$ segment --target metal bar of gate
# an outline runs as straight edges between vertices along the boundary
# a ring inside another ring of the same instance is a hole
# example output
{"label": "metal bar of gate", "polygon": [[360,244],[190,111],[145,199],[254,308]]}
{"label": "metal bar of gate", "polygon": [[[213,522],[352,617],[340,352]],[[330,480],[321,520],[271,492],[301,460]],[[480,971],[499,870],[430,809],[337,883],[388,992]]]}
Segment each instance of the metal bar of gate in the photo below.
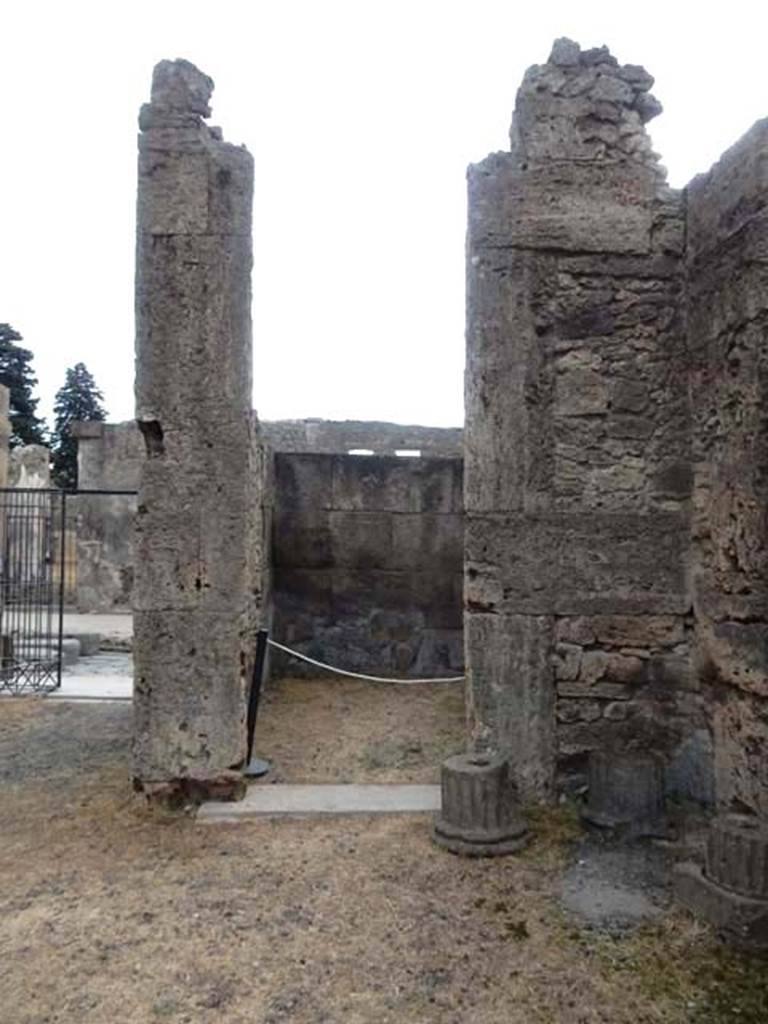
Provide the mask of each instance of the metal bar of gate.
{"label": "metal bar of gate", "polygon": [[62,680],[63,643],[65,586],[66,566],[66,491],[61,492],[61,515],[60,526],[61,536],[60,540],[59,593],[58,640],[57,649],[57,679],[56,688],[60,688]]}

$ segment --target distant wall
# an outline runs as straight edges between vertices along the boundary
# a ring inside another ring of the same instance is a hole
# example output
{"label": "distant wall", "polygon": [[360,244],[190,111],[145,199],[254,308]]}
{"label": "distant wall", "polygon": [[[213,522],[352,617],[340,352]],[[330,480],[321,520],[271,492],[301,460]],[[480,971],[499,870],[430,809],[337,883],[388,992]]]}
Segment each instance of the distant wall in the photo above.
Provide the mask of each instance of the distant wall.
{"label": "distant wall", "polygon": [[[408,479],[415,490],[425,478],[425,460],[393,456],[396,450],[416,450],[431,456],[445,456],[453,466],[455,512],[461,512],[461,429],[406,426],[395,424],[309,419],[260,423],[257,471],[262,478],[264,545],[269,545],[275,504],[281,503],[280,527],[284,532],[297,499],[306,516],[313,499],[309,491],[297,497],[293,489],[273,483],[275,453],[316,453],[346,455],[349,449],[368,449],[391,456],[392,469],[382,486],[397,486],[397,480]],[[81,497],[74,500],[78,513],[78,606],[83,610],[101,610],[130,604],[133,573],[133,522],[135,499],[121,497]],[[79,486],[88,489],[135,489],[144,452],[143,441],[134,421],[119,423],[77,423]],[[402,607],[404,579],[400,565],[389,582],[394,589],[390,598],[379,595],[376,599],[383,608]],[[390,633],[404,634],[401,618],[401,627],[378,626],[376,645],[362,640],[364,652],[383,648],[392,643]],[[430,615],[429,630],[455,628],[460,589],[457,581],[458,590],[448,603],[453,609],[450,628],[432,624],[450,619],[445,610]],[[362,497],[364,512],[376,512],[388,507],[381,494]],[[430,630],[420,642],[424,650],[414,658],[429,661],[428,646],[447,643]],[[435,654],[431,661],[456,662],[461,638],[451,637],[452,654]],[[356,557],[365,565],[365,552],[345,553],[341,565],[357,570]],[[366,467],[367,474],[380,462],[370,457],[349,456],[352,465]],[[277,610],[292,607],[289,584],[276,601]],[[262,591],[266,605],[272,584],[270,569],[266,565]],[[413,494],[409,501],[426,502],[431,515],[433,498]],[[400,640],[399,662],[406,662],[406,641]],[[326,505],[317,509],[318,517],[331,509],[323,495]],[[460,552],[454,569],[458,577],[462,568]],[[414,612],[408,620],[413,624],[423,619]],[[311,564],[291,566],[302,572],[311,568]]]}
{"label": "distant wall", "polygon": [[378,455],[394,455],[399,450],[415,450],[426,456],[460,456],[462,452],[462,428],[441,428],[366,421],[334,421],[318,419],[296,420],[267,421],[261,422],[262,436],[275,452],[321,452],[329,454],[346,453],[353,449],[367,449]]}
{"label": "distant wall", "polygon": [[[132,599],[133,577],[133,522],[136,509],[136,498],[121,496],[81,496],[69,500],[68,506],[73,510],[77,533],[77,606],[82,611],[107,611],[111,609],[130,607]],[[139,464],[142,456],[141,439],[134,421],[115,424],[99,423],[77,423],[73,431],[78,440],[78,486],[82,489],[117,490],[133,490],[137,487]]]}
{"label": "distant wall", "polygon": [[[410,458],[315,454],[276,454],[275,459],[275,502],[273,542],[275,638],[317,659],[347,669],[410,676],[462,673],[462,461],[458,458]],[[303,674],[300,664],[280,657],[272,661],[275,673]]]}

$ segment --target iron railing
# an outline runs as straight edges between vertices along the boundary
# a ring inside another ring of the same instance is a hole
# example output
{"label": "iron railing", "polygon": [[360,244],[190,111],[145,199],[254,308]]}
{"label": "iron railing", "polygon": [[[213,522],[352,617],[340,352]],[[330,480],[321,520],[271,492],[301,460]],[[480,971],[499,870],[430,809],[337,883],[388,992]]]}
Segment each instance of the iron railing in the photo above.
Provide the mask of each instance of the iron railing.
{"label": "iron railing", "polygon": [[63,492],[53,489],[0,489],[0,689],[15,694],[27,692],[47,692],[60,686],[64,591],[65,582],[66,500]]}

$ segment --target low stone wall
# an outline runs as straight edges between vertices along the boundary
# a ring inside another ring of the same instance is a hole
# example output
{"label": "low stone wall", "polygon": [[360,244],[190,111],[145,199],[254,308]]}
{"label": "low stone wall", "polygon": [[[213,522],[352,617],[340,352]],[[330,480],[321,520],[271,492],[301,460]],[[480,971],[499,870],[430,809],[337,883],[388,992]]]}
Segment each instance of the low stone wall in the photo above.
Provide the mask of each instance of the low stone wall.
{"label": "low stone wall", "polygon": [[441,428],[370,421],[334,421],[310,418],[298,420],[265,421],[261,423],[262,436],[275,452],[314,452],[332,454],[345,454],[354,449],[368,450],[377,455],[395,455],[400,449],[420,452],[424,456],[461,456],[463,430],[459,428]]}
{"label": "low stone wall", "polygon": [[[405,676],[458,675],[462,670],[462,562],[463,554],[462,465],[460,458],[414,458],[312,454],[276,454],[275,459],[275,516],[273,536],[274,604],[273,637],[317,659],[346,669]],[[307,674],[299,662],[279,656],[271,665],[276,674]]]}

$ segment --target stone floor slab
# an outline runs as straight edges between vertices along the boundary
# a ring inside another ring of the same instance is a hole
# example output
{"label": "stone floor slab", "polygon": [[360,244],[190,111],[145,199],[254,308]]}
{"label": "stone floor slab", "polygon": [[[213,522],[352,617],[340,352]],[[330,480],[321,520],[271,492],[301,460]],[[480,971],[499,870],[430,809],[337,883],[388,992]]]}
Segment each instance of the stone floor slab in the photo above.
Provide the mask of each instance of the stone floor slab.
{"label": "stone floor slab", "polygon": [[99,700],[110,699],[131,700],[133,693],[133,677],[125,675],[87,674],[63,674],[61,687],[47,695],[47,699],[64,700]]}
{"label": "stone floor slab", "polygon": [[278,784],[265,783],[251,786],[244,800],[237,802],[210,802],[201,806],[197,817],[198,823],[209,824],[239,821],[261,816],[299,816],[431,812],[440,810],[440,787],[436,785],[358,785],[352,784],[342,785],[322,784],[318,785]]}

